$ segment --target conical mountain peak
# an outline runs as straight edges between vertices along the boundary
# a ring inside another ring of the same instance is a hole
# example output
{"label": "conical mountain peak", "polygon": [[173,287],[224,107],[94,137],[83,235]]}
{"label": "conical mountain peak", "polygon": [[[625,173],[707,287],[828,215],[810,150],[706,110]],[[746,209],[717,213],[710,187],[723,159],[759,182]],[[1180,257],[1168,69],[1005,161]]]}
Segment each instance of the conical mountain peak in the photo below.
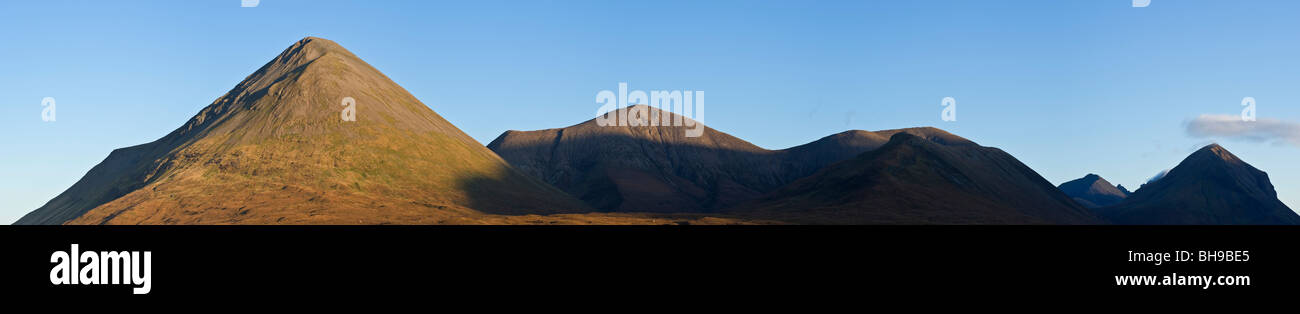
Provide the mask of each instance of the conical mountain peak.
{"label": "conical mountain peak", "polygon": [[1085,207],[1094,208],[1108,206],[1119,203],[1129,195],[1119,187],[1115,186],[1097,174],[1090,173],[1081,178],[1066,182],[1058,186],[1060,190]]}
{"label": "conical mountain peak", "polygon": [[357,58],[336,42],[318,37],[306,37],[296,42],[285,50],[270,63],[275,64],[301,65],[331,53],[339,54],[353,58]]}
{"label": "conical mountain peak", "polygon": [[[474,140],[452,125],[386,76],[335,42],[323,38],[307,37],[295,43],[200,112],[189,122],[166,140],[190,141],[196,137],[221,138],[234,144],[290,136],[316,136],[349,137],[396,131],[431,132],[442,133],[469,144],[478,145]],[[352,110],[352,120],[345,117],[344,110]]]}
{"label": "conical mountain peak", "polygon": [[302,67],[309,65],[326,56],[331,56],[352,61],[360,61],[360,59],[337,43],[326,39],[314,37],[307,37],[296,42],[282,52],[269,62],[249,76],[232,90],[257,90],[284,78],[288,74],[292,73],[296,70],[303,70]]}
{"label": "conical mountain peak", "polygon": [[301,47],[309,51],[318,51],[322,52],[329,51],[341,51],[346,52],[346,50],[340,45],[333,41],[326,39],[312,36],[308,36],[300,40],[294,44],[294,47]]}
{"label": "conical mountain peak", "polygon": [[1243,162],[1239,158],[1218,144],[1216,143],[1207,145],[1199,149],[1188,157],[1187,160],[1219,160],[1230,163],[1239,164]]}
{"label": "conical mountain peak", "polygon": [[450,221],[472,222],[502,215],[552,213],[586,209],[585,205],[550,186],[519,173],[486,148],[455,127],[386,76],[338,44],[325,39],[309,37],[296,42],[194,116],[187,123],[155,142],[116,150],[64,193],[18,221],[27,224],[305,223],[434,223]]}
{"label": "conical mountain peak", "polygon": [[1122,203],[1102,211],[1112,221],[1125,224],[1300,224],[1300,216],[1280,201],[1268,175],[1238,158],[1220,145],[1210,144],[1191,154],[1161,178],[1145,185],[1135,192]]}

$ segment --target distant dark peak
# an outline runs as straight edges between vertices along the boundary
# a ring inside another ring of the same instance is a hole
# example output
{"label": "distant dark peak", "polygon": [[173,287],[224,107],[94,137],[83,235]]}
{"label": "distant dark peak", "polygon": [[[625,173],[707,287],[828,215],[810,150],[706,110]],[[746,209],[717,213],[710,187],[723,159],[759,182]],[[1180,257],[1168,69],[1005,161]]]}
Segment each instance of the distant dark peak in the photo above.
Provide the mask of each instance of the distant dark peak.
{"label": "distant dark peak", "polygon": [[1118,191],[1119,190],[1127,196],[1131,195],[1133,193],[1121,184],[1117,186]]}
{"label": "distant dark peak", "polygon": [[1103,178],[1096,174],[1090,173],[1082,177],[1062,184],[1062,186],[1069,185],[1073,185],[1089,189],[1094,188],[1094,186],[1102,185],[1103,186],[1111,186],[1111,184]]}
{"label": "distant dark peak", "polygon": [[1067,195],[1073,198],[1080,204],[1090,208],[1104,207],[1118,203],[1128,196],[1128,194],[1114,186],[1106,180],[1098,175],[1090,173],[1081,178],[1063,183],[1057,187]]}

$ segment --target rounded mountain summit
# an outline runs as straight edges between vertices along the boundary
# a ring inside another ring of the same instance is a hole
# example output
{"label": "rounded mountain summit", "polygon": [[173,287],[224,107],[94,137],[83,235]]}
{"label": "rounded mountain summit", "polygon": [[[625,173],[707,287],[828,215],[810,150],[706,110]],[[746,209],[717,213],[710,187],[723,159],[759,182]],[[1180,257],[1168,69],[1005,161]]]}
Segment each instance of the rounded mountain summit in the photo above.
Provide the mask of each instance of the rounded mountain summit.
{"label": "rounded mountain summit", "polygon": [[[154,142],[115,150],[69,189],[16,222],[20,224],[293,224],[476,223],[511,215],[588,211],[586,204],[534,178],[519,173],[491,151],[458,129],[372,66],[331,40],[310,37],[300,40],[195,115],[182,126]],[[345,121],[342,115],[344,98],[355,99],[355,121]]]}

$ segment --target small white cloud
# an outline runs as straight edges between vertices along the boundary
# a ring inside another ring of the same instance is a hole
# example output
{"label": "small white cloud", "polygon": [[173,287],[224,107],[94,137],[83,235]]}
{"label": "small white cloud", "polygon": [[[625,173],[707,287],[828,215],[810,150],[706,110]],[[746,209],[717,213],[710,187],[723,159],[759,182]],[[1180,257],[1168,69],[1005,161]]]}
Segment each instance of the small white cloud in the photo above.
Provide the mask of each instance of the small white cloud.
{"label": "small white cloud", "polygon": [[1159,180],[1166,176],[1171,169],[1166,169],[1161,171],[1147,180],[1145,184],[1149,184]]}
{"label": "small white cloud", "polygon": [[1260,142],[1286,143],[1300,147],[1300,123],[1264,118],[1260,118],[1255,121],[1245,121],[1238,115],[1214,115],[1204,114],[1187,123],[1186,131],[1189,136],[1200,138],[1220,138],[1244,140]]}

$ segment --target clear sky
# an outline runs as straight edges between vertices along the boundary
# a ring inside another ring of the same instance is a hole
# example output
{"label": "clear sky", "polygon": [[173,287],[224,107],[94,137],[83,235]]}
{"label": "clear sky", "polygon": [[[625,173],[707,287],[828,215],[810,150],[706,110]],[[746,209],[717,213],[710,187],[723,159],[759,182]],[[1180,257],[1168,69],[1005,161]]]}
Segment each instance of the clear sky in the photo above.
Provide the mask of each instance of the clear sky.
{"label": "clear sky", "polygon": [[[115,149],[149,142],[170,132],[294,42],[308,35],[334,40],[379,69],[464,131],[485,144],[508,129],[527,130],[568,126],[594,117],[596,93],[626,81],[633,90],[706,90],[706,124],[769,149],[786,148],[849,129],[875,130],[930,125],[1011,153],[1056,185],[1092,172],[1133,189],[1214,138],[1189,137],[1188,122],[1203,114],[1239,115],[1243,96],[1256,98],[1258,118],[1289,126],[1300,117],[1300,1],[1235,1],[1153,0],[1149,7],[1133,8],[1130,0],[978,1],[311,1],[263,0],[257,8],[241,8],[238,1],[0,1],[0,152],[0,223],[11,222],[62,192]],[[1294,141],[1218,139],[1220,144],[1271,176],[1282,200],[1295,208],[1300,202],[1300,153]],[[957,99],[957,122],[940,120],[942,97]],[[42,122],[42,98],[56,98],[56,122]]]}

